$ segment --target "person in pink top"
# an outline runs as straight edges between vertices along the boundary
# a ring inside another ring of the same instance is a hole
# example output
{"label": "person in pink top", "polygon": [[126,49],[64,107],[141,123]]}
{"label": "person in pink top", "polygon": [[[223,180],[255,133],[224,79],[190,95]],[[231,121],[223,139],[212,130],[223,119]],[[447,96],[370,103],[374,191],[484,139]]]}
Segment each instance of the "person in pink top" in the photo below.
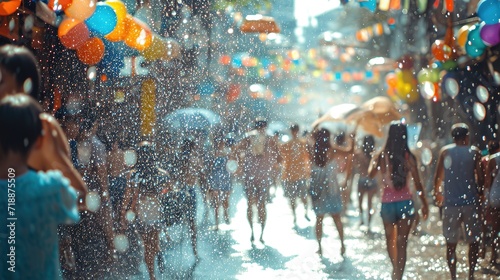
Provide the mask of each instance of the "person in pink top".
{"label": "person in pink top", "polygon": [[368,171],[371,178],[375,176],[377,172],[381,172],[382,178],[382,203],[381,214],[384,226],[386,239],[387,249],[393,268],[392,279],[402,279],[405,267],[408,236],[415,218],[415,211],[414,204],[408,184],[408,178],[412,177],[422,203],[422,215],[425,220],[428,215],[428,206],[423,186],[419,175],[416,157],[410,152],[407,141],[408,137],[406,124],[399,122],[391,122],[386,144],[383,150],[374,156]]}

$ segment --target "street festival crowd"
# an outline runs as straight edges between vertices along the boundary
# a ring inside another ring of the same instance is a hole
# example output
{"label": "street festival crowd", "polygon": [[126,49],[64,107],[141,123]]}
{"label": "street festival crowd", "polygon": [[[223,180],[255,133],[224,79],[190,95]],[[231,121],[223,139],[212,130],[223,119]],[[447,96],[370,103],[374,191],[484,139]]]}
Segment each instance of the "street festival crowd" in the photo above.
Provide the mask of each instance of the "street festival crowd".
{"label": "street festival crowd", "polygon": [[[0,47],[0,218],[3,224],[0,228],[0,279],[46,279],[71,278],[77,275],[89,278],[100,278],[93,268],[108,265],[127,255],[137,244],[142,244],[143,260],[130,259],[129,267],[138,270],[139,261],[144,261],[151,279],[155,279],[155,262],[162,271],[163,257],[159,244],[159,235],[173,223],[186,222],[194,256],[197,258],[196,200],[201,198],[207,207],[213,207],[216,231],[220,222],[229,223],[229,200],[235,180],[241,180],[248,204],[247,215],[252,243],[256,237],[263,243],[271,186],[281,185],[288,200],[296,223],[296,207],[305,207],[305,219],[315,218],[315,233],[320,256],[324,217],[331,216],[338,233],[342,257],[346,252],[342,217],[349,202],[352,181],[356,178],[361,220],[370,228],[374,209],[373,198],[380,195],[382,220],[385,232],[387,255],[392,263],[392,279],[402,279],[405,267],[408,236],[415,228],[415,220],[428,218],[430,200],[441,209],[447,261],[451,279],[456,279],[458,260],[455,252],[458,242],[469,243],[469,279],[473,278],[478,259],[488,257],[492,265],[497,265],[500,204],[500,149],[498,140],[488,142],[488,155],[483,156],[480,150],[469,142],[469,127],[462,122],[451,126],[451,143],[440,150],[434,174],[432,197],[426,190],[419,169],[420,161],[409,148],[407,124],[402,120],[390,123],[386,142],[378,148],[372,135],[358,139],[354,133],[341,133],[334,135],[326,128],[314,127],[312,132],[302,133],[297,123],[290,126],[291,139],[283,144],[278,137],[266,134],[267,123],[266,119],[257,119],[249,132],[237,140],[214,130],[211,139],[186,137],[166,161],[159,158],[154,142],[142,141],[135,146],[136,160],[132,167],[126,165],[123,143],[116,135],[108,134],[105,140],[97,136],[106,126],[89,109],[86,115],[70,115],[63,107],[53,116],[44,112],[38,102],[40,76],[36,59],[26,48],[8,45]],[[129,251],[120,250],[118,239],[129,239]],[[254,232],[254,209],[259,225],[260,232]],[[314,216],[307,214],[310,200]],[[368,201],[368,209],[363,209],[365,196]]]}

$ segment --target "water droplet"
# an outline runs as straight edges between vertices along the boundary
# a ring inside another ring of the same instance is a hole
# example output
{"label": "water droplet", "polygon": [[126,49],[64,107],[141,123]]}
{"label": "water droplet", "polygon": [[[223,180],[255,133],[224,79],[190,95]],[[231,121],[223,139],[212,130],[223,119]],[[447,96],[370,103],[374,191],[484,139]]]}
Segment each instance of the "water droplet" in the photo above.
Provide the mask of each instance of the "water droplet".
{"label": "water droplet", "polygon": [[24,82],[23,85],[23,89],[24,93],[29,95],[32,92],[33,88],[33,83],[31,78],[27,78]]}
{"label": "water droplet", "polygon": [[125,217],[128,222],[133,222],[135,219],[136,214],[131,210],[128,210],[126,213]]}
{"label": "water droplet", "polygon": [[486,110],[483,104],[479,103],[480,102],[475,102],[473,106],[473,110],[474,116],[477,120],[481,121],[485,119],[486,115]]}
{"label": "water droplet", "polygon": [[136,154],[134,150],[126,150],[124,153],[124,160],[126,165],[129,166],[133,166],[136,162],[137,158]]}
{"label": "water droplet", "polygon": [[450,97],[454,98],[458,95],[459,91],[459,87],[458,83],[455,79],[451,78],[449,78],[445,80],[444,85],[447,92],[450,96]]}
{"label": "water droplet", "polygon": [[87,193],[85,200],[87,208],[90,211],[95,212],[100,208],[101,200],[100,196],[97,192],[93,191],[91,191]]}
{"label": "water droplet", "polygon": [[128,250],[129,246],[129,242],[127,237],[123,234],[119,234],[115,236],[113,241],[115,249],[119,252],[124,252]]}
{"label": "water droplet", "polygon": [[476,89],[476,94],[480,102],[484,103],[488,101],[489,96],[489,92],[485,86],[479,85]]}
{"label": "water droplet", "polygon": [[450,156],[446,156],[443,163],[444,163],[444,167],[447,169],[451,168],[452,164],[452,158]]}

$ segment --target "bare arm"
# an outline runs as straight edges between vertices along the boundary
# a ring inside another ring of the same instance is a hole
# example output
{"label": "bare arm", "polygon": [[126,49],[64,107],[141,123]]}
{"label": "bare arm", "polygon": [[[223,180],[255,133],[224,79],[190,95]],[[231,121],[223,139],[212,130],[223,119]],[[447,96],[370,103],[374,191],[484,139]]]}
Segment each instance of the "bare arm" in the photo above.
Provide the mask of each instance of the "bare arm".
{"label": "bare arm", "polygon": [[422,208],[423,220],[427,219],[429,211],[425,192],[425,188],[424,188],[421,180],[417,162],[415,157],[414,156],[410,156],[408,160],[410,172],[413,178],[414,183],[419,197],[421,201],[423,206]]}
{"label": "bare arm", "polygon": [[442,186],[444,179],[444,158],[446,154],[446,150],[444,148],[440,151],[439,155],[435,173],[434,180],[434,194],[437,206],[442,206],[444,200],[442,192]]}
{"label": "bare arm", "polygon": [[498,172],[498,170],[496,166],[496,160],[493,158],[491,158],[488,162],[488,163],[486,167],[485,175],[484,188],[489,190],[490,189],[492,184],[495,177]]}
{"label": "bare arm", "polygon": [[380,164],[381,153],[377,153],[372,156],[372,159],[370,164],[368,168],[368,174],[370,178],[374,178],[376,174],[377,174],[379,170]]}
{"label": "bare arm", "polygon": [[474,158],[475,162],[475,172],[477,183],[478,191],[481,199],[483,199],[484,191],[485,179],[485,175],[481,162],[481,158],[482,160],[481,154],[478,149],[475,149],[476,153]]}

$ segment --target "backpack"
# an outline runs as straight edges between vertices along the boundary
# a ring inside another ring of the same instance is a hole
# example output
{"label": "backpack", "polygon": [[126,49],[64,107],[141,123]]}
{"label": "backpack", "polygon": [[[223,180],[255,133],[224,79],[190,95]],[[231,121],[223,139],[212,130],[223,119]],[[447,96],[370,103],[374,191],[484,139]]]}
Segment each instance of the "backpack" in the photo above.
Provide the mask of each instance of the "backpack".
{"label": "backpack", "polygon": [[[489,206],[497,208],[500,208],[500,170],[498,171],[494,179],[490,188],[488,202],[489,200]],[[500,157],[495,157],[495,162],[496,160],[497,167],[500,166]]]}

